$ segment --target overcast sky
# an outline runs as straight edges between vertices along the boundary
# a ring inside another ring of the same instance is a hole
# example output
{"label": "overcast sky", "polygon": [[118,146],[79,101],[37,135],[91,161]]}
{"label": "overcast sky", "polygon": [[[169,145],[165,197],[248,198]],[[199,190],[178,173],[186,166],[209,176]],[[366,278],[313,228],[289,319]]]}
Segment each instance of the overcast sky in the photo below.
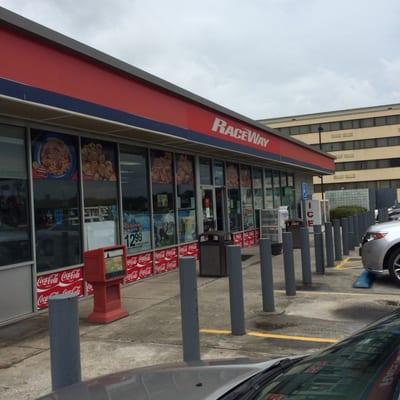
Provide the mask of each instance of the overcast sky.
{"label": "overcast sky", "polygon": [[125,61],[217,103],[255,119],[400,102],[400,0],[394,0],[163,0],[0,0],[2,6]]}

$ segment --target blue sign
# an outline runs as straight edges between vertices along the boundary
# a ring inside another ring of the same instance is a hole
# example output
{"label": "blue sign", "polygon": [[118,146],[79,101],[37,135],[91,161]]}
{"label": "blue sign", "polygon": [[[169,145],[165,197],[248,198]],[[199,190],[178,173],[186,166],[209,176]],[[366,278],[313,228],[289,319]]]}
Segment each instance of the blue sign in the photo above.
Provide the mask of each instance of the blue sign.
{"label": "blue sign", "polygon": [[308,198],[308,184],[306,182],[302,182],[301,185],[302,198],[303,200],[307,200]]}

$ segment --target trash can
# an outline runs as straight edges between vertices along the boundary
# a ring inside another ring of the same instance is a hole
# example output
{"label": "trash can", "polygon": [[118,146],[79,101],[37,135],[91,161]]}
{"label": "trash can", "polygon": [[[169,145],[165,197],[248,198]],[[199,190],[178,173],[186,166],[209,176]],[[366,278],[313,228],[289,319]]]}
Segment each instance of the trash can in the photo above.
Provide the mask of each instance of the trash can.
{"label": "trash can", "polygon": [[199,276],[216,277],[223,277],[227,276],[226,250],[226,246],[234,244],[232,233],[229,233],[221,231],[209,231],[200,235],[198,240],[199,244]]}
{"label": "trash can", "polygon": [[290,219],[285,221],[285,228],[286,232],[290,232],[292,233],[293,243],[293,248],[300,249],[301,247],[301,233],[300,229],[304,224],[302,219],[301,219],[295,218],[297,219]]}

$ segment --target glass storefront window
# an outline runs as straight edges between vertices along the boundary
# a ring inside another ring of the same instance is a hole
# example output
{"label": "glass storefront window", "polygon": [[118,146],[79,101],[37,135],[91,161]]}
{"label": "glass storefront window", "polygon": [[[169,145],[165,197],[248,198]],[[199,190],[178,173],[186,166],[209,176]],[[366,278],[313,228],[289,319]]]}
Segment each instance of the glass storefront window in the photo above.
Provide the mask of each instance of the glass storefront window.
{"label": "glass storefront window", "polygon": [[176,244],[176,233],[174,194],[173,167],[172,153],[159,150],[151,150],[151,171],[153,203],[153,211],[154,231],[155,247],[158,248]]}
{"label": "glass storefront window", "polygon": [[245,166],[241,165],[240,170],[241,197],[243,212],[243,230],[254,228],[254,218],[253,197],[252,186],[251,169],[249,166]]}
{"label": "glass storefront window", "polygon": [[123,217],[123,241],[127,248],[128,253],[131,254],[142,251],[149,250],[151,246],[150,212],[149,199],[148,169],[147,150],[125,145],[120,145],[120,167]]}
{"label": "glass storefront window", "polygon": [[238,165],[234,164],[227,163],[226,170],[226,177],[228,192],[229,225],[231,231],[240,231],[242,227],[241,218],[241,199],[239,185],[239,178]]}
{"label": "glass storefront window", "polygon": [[199,164],[200,172],[199,170],[200,176],[200,184],[203,185],[212,185],[212,177],[211,164],[211,160],[206,158],[200,158],[199,160]]}
{"label": "glass storefront window", "polygon": [[280,172],[278,171],[274,171],[272,172],[273,186],[273,202],[274,208],[281,206],[281,196],[280,177]]}
{"label": "glass storefront window", "polygon": [[37,271],[41,272],[53,269],[80,264],[82,260],[82,240],[79,191],[78,179],[79,175],[78,141],[76,137],[58,133],[32,130],[32,166],[34,201],[36,240],[36,253]]}
{"label": "glass storefront window", "polygon": [[223,186],[225,185],[224,172],[224,163],[221,161],[214,161],[214,184],[217,186]]}
{"label": "glass storefront window", "polygon": [[118,235],[118,197],[117,174],[117,157],[115,144],[86,138],[82,138],[81,143],[82,173],[83,180],[85,229],[85,247],[87,250],[106,246],[113,245],[119,242]]}
{"label": "glass storefront window", "polygon": [[260,224],[260,210],[263,209],[263,195],[262,174],[263,172],[261,168],[253,168],[253,184],[254,198],[255,220],[255,224],[256,228],[259,228]]}
{"label": "glass storefront window", "polygon": [[177,197],[179,242],[182,243],[196,240],[196,214],[194,169],[194,160],[193,156],[181,154],[176,154],[176,173],[177,193]]}
{"label": "glass storefront window", "polygon": [[272,179],[272,175],[270,170],[265,170],[264,173],[265,194],[265,208],[273,208],[274,204],[273,203],[273,190]]}
{"label": "glass storefront window", "polygon": [[32,256],[31,252],[30,231],[28,199],[28,185],[26,155],[25,132],[23,128],[15,127],[4,125],[0,125],[0,233],[1,237],[0,246],[0,265],[14,264],[31,260]]}

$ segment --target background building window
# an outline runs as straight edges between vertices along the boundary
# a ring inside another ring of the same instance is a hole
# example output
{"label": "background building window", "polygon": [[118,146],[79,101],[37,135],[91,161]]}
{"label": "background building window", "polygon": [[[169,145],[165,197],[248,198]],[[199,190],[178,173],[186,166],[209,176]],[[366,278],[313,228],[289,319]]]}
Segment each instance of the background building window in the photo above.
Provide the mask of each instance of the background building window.
{"label": "background building window", "polygon": [[195,193],[194,160],[193,156],[181,154],[176,154],[176,172],[177,194],[178,222],[179,242],[182,243],[196,240],[196,212]]}
{"label": "background building window", "polygon": [[231,231],[239,231],[242,229],[241,216],[241,201],[239,185],[239,177],[238,166],[235,164],[227,163],[226,174],[228,193],[229,225]]}
{"label": "background building window", "polygon": [[125,145],[120,145],[120,169],[122,197],[123,221],[123,241],[127,247],[127,250],[129,254],[147,250],[151,248],[151,236],[150,213],[149,196],[148,169],[147,150]]}
{"label": "background building window", "polygon": [[274,171],[272,172],[273,186],[273,202],[274,208],[281,206],[281,196],[280,177],[280,172],[278,171]]}
{"label": "background building window", "polygon": [[84,196],[85,238],[85,246],[87,250],[112,245],[119,243],[118,210],[117,162],[117,153],[115,144],[86,138],[82,138],[81,144],[82,171]]}
{"label": "background building window", "polygon": [[31,249],[28,198],[28,185],[26,155],[25,132],[23,128],[14,127],[5,125],[0,125],[0,234],[2,238],[0,245],[0,265],[14,264],[31,260],[32,258]]}
{"label": "background building window", "polygon": [[223,186],[225,185],[224,168],[224,163],[221,161],[214,161],[214,184],[217,186]]}
{"label": "background building window", "polygon": [[151,172],[152,184],[153,206],[154,234],[156,248],[173,245],[176,244],[176,229],[175,214],[174,193],[173,164],[172,153],[159,150],[151,150]]}
{"label": "background building window", "polygon": [[82,238],[79,187],[78,183],[79,173],[78,138],[71,136],[57,133],[32,130],[32,168],[34,197],[37,271],[41,272],[53,269],[80,264],[82,260]]}

